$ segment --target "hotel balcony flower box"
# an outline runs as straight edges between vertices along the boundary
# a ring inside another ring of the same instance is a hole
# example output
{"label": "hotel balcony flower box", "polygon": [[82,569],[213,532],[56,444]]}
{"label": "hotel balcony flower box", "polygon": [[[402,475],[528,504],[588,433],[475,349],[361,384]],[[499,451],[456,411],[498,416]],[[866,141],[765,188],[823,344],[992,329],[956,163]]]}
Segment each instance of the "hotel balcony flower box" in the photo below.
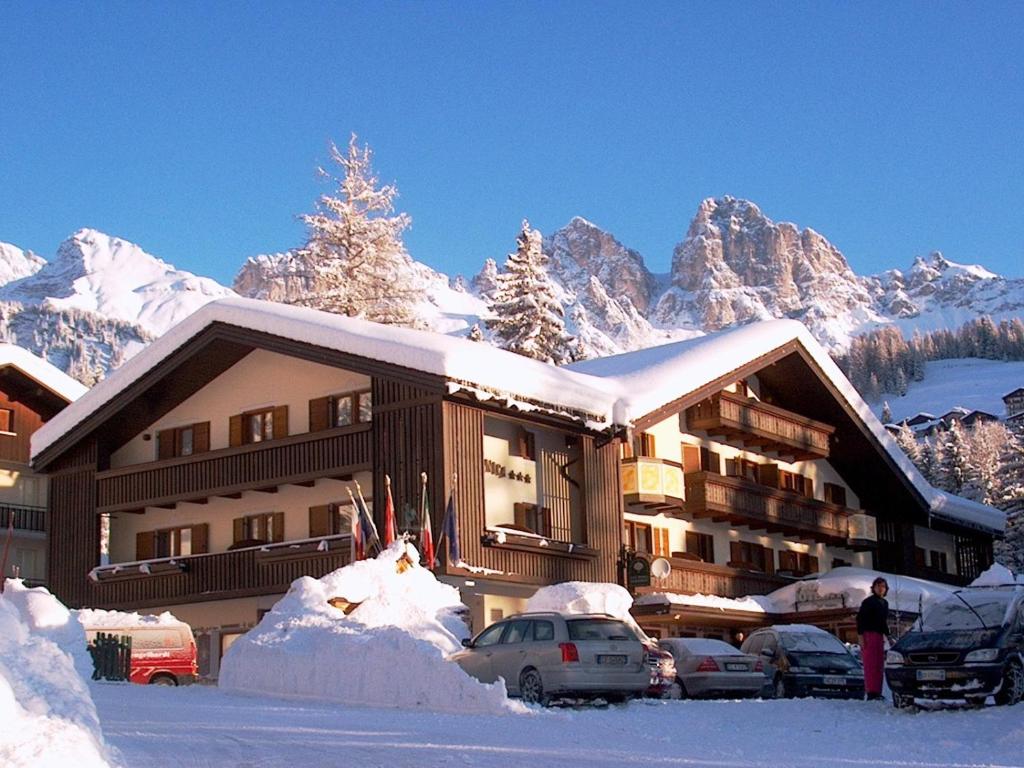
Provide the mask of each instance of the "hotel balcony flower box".
{"label": "hotel balcony flower box", "polygon": [[773,451],[794,461],[829,458],[830,440],[834,427],[766,403],[724,390],[687,409],[686,416],[688,429],[707,431],[709,436],[721,438],[763,451]]}
{"label": "hotel balcony flower box", "polygon": [[849,517],[855,512],[840,505],[806,497],[793,492],[769,487],[744,478],[722,475],[710,472],[694,472],[685,475],[686,495],[685,512],[696,518],[705,518],[772,532],[777,532],[803,539],[840,546],[848,545]]}

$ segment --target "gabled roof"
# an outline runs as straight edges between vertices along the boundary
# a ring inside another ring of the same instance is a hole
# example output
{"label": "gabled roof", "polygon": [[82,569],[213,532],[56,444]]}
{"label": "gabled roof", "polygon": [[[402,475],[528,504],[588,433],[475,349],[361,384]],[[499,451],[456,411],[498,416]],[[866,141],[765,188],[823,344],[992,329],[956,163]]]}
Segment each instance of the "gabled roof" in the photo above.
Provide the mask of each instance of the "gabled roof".
{"label": "gabled roof", "polygon": [[7,378],[12,370],[21,381],[19,389],[26,390],[31,389],[39,392],[24,391],[18,394],[27,400],[40,399],[40,408],[47,410],[42,414],[46,419],[69,403],[73,402],[89,391],[85,386],[48,362],[17,345],[6,343],[0,343],[0,379]]}
{"label": "gabled roof", "polygon": [[1020,387],[1004,395],[1002,398],[1004,402],[1008,400],[1013,397],[1024,395],[1024,387]]}
{"label": "gabled roof", "polygon": [[441,377],[450,393],[467,391],[482,399],[495,398],[514,408],[559,414],[583,421],[589,428],[628,427],[696,392],[727,379],[732,374],[778,352],[796,350],[812,364],[881,451],[930,513],[948,515],[954,520],[1001,532],[1005,524],[1005,514],[989,507],[942,494],[927,483],[832,360],[801,323],[789,320],[765,321],[689,340],[557,368],[480,343],[430,332],[388,326],[303,308],[249,299],[233,298],[211,302],[167,332],[35,433],[32,439],[33,458],[49,449],[163,361],[211,326],[224,325],[337,351]]}

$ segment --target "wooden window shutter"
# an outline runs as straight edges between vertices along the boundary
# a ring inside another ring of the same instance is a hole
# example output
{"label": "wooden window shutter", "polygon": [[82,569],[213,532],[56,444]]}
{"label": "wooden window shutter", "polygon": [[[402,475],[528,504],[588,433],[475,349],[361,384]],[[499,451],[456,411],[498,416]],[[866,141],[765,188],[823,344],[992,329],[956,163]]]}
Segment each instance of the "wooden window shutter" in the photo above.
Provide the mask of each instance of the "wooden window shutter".
{"label": "wooden window shutter", "polygon": [[702,455],[703,465],[705,470],[714,474],[721,474],[721,455],[716,452],[708,450],[706,454],[706,459]]}
{"label": "wooden window shutter", "polygon": [[273,435],[274,439],[282,438],[288,436],[288,405],[278,406],[273,409]]}
{"label": "wooden window shutter", "polygon": [[685,473],[699,472],[702,468],[701,463],[701,453],[702,449],[697,446],[683,444],[682,448],[683,468]]}
{"label": "wooden window shutter", "polygon": [[193,453],[199,453],[210,451],[210,421],[193,424]]}
{"label": "wooden window shutter", "polygon": [[272,525],[273,529],[272,534],[272,542],[281,542],[285,540],[284,523],[284,512],[276,512],[272,514]]}
{"label": "wooden window shutter", "polygon": [[229,422],[229,445],[233,447],[243,445],[243,416],[239,414],[230,417]]}
{"label": "wooden window shutter", "polygon": [[757,481],[762,484],[770,487],[777,488],[781,487],[781,479],[778,466],[772,463],[757,465]]}
{"label": "wooden window shutter", "polygon": [[798,570],[795,553],[788,550],[781,550],[779,553],[779,570],[794,572]]}
{"label": "wooden window shutter", "polygon": [[151,531],[137,533],[136,538],[136,560],[147,560],[154,558],[155,540],[155,533]]}
{"label": "wooden window shutter", "polygon": [[743,549],[742,542],[736,541],[732,541],[730,544],[730,558],[733,564],[738,564],[743,562]]}
{"label": "wooden window shutter", "polygon": [[331,505],[317,505],[309,508],[309,538],[331,535],[332,531],[331,520]]}
{"label": "wooden window shutter", "polygon": [[654,554],[660,556],[669,556],[669,528],[653,528],[653,540],[654,545],[653,550]]}
{"label": "wooden window shutter", "polygon": [[726,475],[731,477],[735,477],[739,476],[739,467],[738,463],[736,459],[726,459],[725,463],[726,471]]}
{"label": "wooden window shutter", "polygon": [[656,455],[655,440],[654,435],[645,432],[641,434],[643,456],[648,457],[655,457]]}
{"label": "wooden window shutter", "polygon": [[697,533],[692,531],[687,531],[685,534],[685,549],[687,553],[700,556],[700,551],[699,537]]}
{"label": "wooden window shutter", "polygon": [[209,526],[207,523],[202,523],[191,526],[191,548],[192,554],[203,554],[208,552]]}
{"label": "wooden window shutter", "polygon": [[175,430],[171,429],[162,430],[157,433],[157,459],[160,460],[171,458],[175,456]]}
{"label": "wooden window shutter", "polygon": [[550,508],[545,507],[540,509],[540,514],[538,517],[538,528],[537,533],[546,537],[551,537],[553,532],[552,529],[552,513]]}
{"label": "wooden window shutter", "polygon": [[915,547],[915,565],[918,567],[925,567],[926,563],[926,553],[924,549],[920,547]]}
{"label": "wooden window shutter", "polygon": [[528,509],[529,505],[524,503],[514,503],[513,507],[514,511],[514,524],[519,527],[524,528],[528,528]]}
{"label": "wooden window shutter", "polygon": [[245,517],[240,517],[233,520],[233,543],[236,544],[244,540],[246,536],[245,529]]}
{"label": "wooden window shutter", "polygon": [[330,397],[322,397],[313,399],[309,401],[309,432],[315,432],[327,429],[331,426],[330,411]]}
{"label": "wooden window shutter", "polygon": [[774,574],[775,570],[774,555],[774,550],[769,547],[760,547],[761,557],[761,563],[763,571],[768,574]]}
{"label": "wooden window shutter", "polygon": [[819,573],[819,561],[818,557],[814,556],[808,556],[808,573]]}

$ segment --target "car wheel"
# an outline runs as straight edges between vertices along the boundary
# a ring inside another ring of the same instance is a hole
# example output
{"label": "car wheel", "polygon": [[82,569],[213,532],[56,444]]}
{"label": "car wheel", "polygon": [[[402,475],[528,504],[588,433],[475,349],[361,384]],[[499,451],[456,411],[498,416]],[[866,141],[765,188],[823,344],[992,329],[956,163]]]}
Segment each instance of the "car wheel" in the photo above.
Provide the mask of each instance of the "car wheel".
{"label": "car wheel", "polygon": [[520,694],[523,701],[530,704],[538,704],[544,707],[548,702],[548,698],[544,691],[543,685],[540,673],[536,670],[531,668],[523,671],[520,676],[519,684]]}
{"label": "car wheel", "polygon": [[1013,660],[1008,663],[1004,675],[1002,685],[995,697],[996,703],[1000,705],[1014,705],[1024,700],[1024,668],[1019,661]]}
{"label": "car wheel", "polygon": [[914,706],[914,697],[892,692],[892,700],[894,708],[899,709],[905,709]]}
{"label": "car wheel", "polygon": [[785,684],[784,679],[780,674],[775,678],[773,696],[777,699],[788,698],[788,692]]}
{"label": "car wheel", "polygon": [[688,698],[688,694],[681,678],[677,677],[668,689],[668,693],[667,698],[674,700],[678,700]]}
{"label": "car wheel", "polygon": [[173,676],[164,674],[159,674],[154,676],[150,680],[150,684],[154,685],[171,686],[177,686],[177,681]]}

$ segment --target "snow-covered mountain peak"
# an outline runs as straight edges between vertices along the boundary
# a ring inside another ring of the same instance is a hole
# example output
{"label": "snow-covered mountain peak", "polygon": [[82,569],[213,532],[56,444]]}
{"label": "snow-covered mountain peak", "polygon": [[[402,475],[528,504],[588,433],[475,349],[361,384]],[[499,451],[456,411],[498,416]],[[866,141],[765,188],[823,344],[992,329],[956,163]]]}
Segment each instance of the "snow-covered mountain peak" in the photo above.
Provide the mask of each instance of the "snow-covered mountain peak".
{"label": "snow-covered mountain peak", "polygon": [[45,265],[46,261],[31,251],[24,250],[10,243],[0,242],[0,285],[34,274]]}
{"label": "snow-covered mountain peak", "polygon": [[0,288],[0,298],[25,304],[41,305],[54,309],[75,309],[95,312],[110,318],[139,325],[150,333],[160,334],[211,300],[235,294],[213,280],[180,270],[151,255],[132,242],[88,228],[77,231],[60,245],[54,258],[34,273]]}

